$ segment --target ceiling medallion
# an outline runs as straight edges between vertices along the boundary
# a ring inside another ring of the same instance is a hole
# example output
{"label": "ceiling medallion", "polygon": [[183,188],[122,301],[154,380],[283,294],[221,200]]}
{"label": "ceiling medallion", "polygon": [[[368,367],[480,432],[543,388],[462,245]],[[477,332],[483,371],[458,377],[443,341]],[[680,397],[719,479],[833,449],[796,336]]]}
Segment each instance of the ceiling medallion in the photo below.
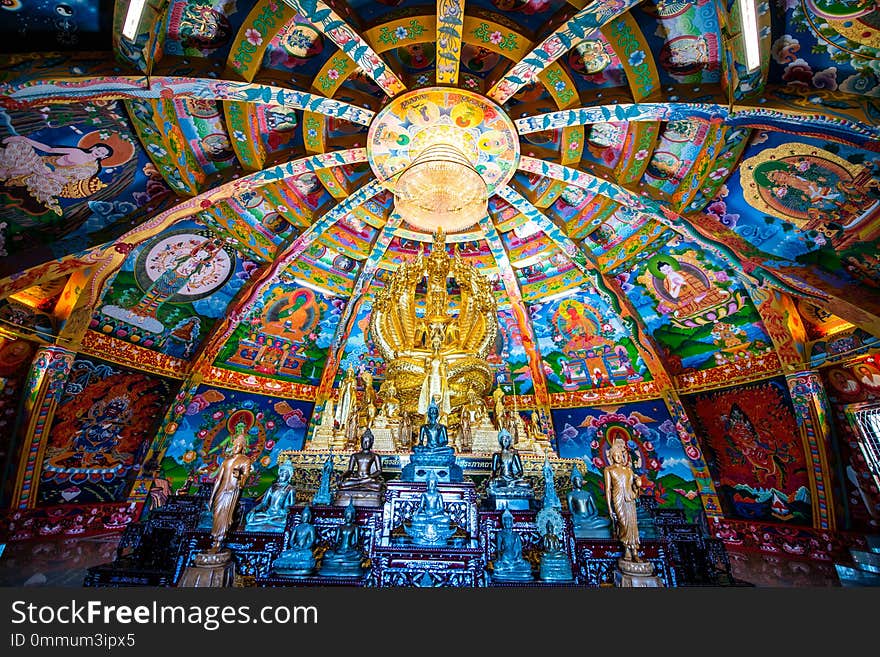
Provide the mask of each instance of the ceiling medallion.
{"label": "ceiling medallion", "polygon": [[378,113],[370,126],[367,143],[368,160],[375,175],[395,197],[395,209],[408,224],[428,232],[441,228],[447,233],[463,230],[475,224],[486,214],[488,199],[511,179],[517,168],[520,155],[519,139],[513,122],[497,104],[472,92],[448,88],[428,88],[408,92],[394,99]]}

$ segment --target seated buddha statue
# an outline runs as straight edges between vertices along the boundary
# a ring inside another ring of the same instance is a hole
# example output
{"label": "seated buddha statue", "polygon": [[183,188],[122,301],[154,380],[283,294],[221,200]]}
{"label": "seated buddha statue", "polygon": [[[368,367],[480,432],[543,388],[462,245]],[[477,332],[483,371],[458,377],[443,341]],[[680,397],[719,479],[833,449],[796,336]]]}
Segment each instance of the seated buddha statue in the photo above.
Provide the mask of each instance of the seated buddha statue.
{"label": "seated buddha statue", "polygon": [[497,433],[500,450],[494,453],[492,457],[492,473],[487,486],[487,494],[496,509],[509,508],[527,510],[533,497],[532,485],[524,477],[524,470],[521,458],[518,452],[512,445],[512,437],[509,431],[503,429]]}
{"label": "seated buddha statue", "polygon": [[502,516],[502,530],[496,535],[497,545],[497,557],[493,563],[492,579],[499,581],[528,581],[532,580],[531,564],[522,556],[522,539],[513,529],[513,517],[509,509],[506,509]]}
{"label": "seated buddha statue", "polygon": [[563,522],[557,510],[553,509],[550,515],[557,519],[555,521],[548,516],[538,517],[539,526],[542,520],[546,521],[542,527],[544,550],[541,555],[539,570],[541,581],[560,582],[567,582],[573,580],[572,568],[570,559],[564,548],[560,535]]}
{"label": "seated buddha statue", "polygon": [[425,481],[428,471],[433,471],[434,475],[446,482],[458,482],[463,480],[463,474],[461,468],[455,462],[454,449],[448,443],[448,436],[447,427],[439,422],[440,409],[435,398],[427,409],[427,421],[419,428],[418,442],[412,449],[410,461],[402,470],[401,477],[402,481]]}
{"label": "seated buddha statue", "polygon": [[359,528],[355,521],[356,517],[356,509],[350,501],[345,509],[343,523],[337,527],[335,539],[333,546],[325,552],[319,574],[326,576],[347,577],[363,575],[361,563],[364,557],[359,544],[360,535]]}
{"label": "seated buddha statue", "polygon": [[384,428],[390,425],[398,425],[400,421],[401,407],[394,382],[390,380],[386,380],[380,388],[380,395],[382,402],[373,424],[376,428]]}
{"label": "seated buddha statue", "polygon": [[250,531],[262,531],[279,532],[284,531],[289,510],[296,503],[296,490],[291,479],[295,468],[290,461],[286,459],[278,468],[276,479],[263,494],[258,502],[247,514],[245,518],[245,530]]}
{"label": "seated buddha statue", "polygon": [[374,438],[372,431],[368,428],[364,432],[361,438],[361,450],[352,454],[349,459],[348,468],[339,481],[334,502],[335,506],[347,506],[350,502],[355,506],[380,506],[384,503],[385,483],[382,473],[381,459],[372,449]]}
{"label": "seated buddha statue", "polygon": [[421,494],[418,508],[413,515],[409,524],[404,526],[406,533],[411,537],[416,545],[443,545],[455,533],[455,528],[449,516],[444,509],[442,496],[437,487],[437,479],[433,472],[429,472],[426,481],[426,490]]}
{"label": "seated buddha statue", "polygon": [[568,507],[572,515],[575,538],[594,538],[611,539],[610,524],[610,519],[600,516],[594,498],[590,492],[583,489],[584,479],[578,467],[574,465],[571,476],[572,489],[567,496]]}
{"label": "seated buddha statue", "polygon": [[315,528],[311,523],[311,508],[307,505],[302,509],[300,522],[294,528],[291,533],[287,549],[280,554],[272,564],[272,570],[278,574],[288,576],[305,576],[313,574],[316,562],[314,557],[313,550],[317,535]]}

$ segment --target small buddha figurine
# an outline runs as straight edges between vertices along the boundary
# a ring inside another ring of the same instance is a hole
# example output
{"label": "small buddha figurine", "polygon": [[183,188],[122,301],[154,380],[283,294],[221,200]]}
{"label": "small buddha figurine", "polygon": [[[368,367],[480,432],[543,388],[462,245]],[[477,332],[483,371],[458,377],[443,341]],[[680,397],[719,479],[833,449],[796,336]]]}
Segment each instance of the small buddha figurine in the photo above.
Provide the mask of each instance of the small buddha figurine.
{"label": "small buddha figurine", "polygon": [[347,506],[350,502],[356,506],[381,506],[384,502],[384,495],[386,486],[382,473],[381,459],[372,449],[374,438],[371,429],[366,429],[361,438],[361,450],[352,454],[349,459],[348,467],[338,485],[334,504],[338,506]]}
{"label": "small buddha figurine", "polygon": [[311,508],[307,505],[302,509],[300,521],[292,530],[288,544],[288,548],[280,554],[272,564],[272,569],[280,575],[293,576],[306,576],[314,573],[316,563],[313,552],[317,536],[315,527],[311,523]]}
{"label": "small buddha figurine", "polygon": [[497,545],[497,557],[493,564],[492,579],[500,581],[529,581],[533,579],[530,563],[522,556],[522,539],[513,529],[513,517],[509,509],[506,509],[502,516],[502,530],[496,535]]}
{"label": "small buddha figurine", "polygon": [[266,531],[279,532],[285,530],[288,512],[294,505],[296,501],[296,492],[292,479],[294,468],[290,460],[286,460],[278,466],[277,478],[263,494],[258,502],[247,514],[245,518],[245,528],[249,531]]}
{"label": "small buddha figurine", "polygon": [[549,513],[545,515],[546,508],[537,518],[539,529],[543,535],[544,550],[540,560],[540,577],[541,581],[560,582],[573,581],[571,562],[568,555],[564,549],[563,542],[560,536],[563,525],[562,517],[556,509],[552,509]]}
{"label": "small buddha figurine", "polygon": [[533,496],[532,486],[524,477],[524,470],[521,458],[518,452],[512,445],[512,436],[505,428],[498,432],[500,450],[494,453],[492,459],[492,474],[487,486],[487,494],[494,503],[496,509],[505,508],[528,509],[530,500]]}
{"label": "small buddha figurine", "polygon": [[415,545],[436,545],[445,544],[455,531],[452,521],[444,509],[442,496],[437,487],[437,479],[433,472],[428,472],[426,483],[426,490],[421,494],[419,505],[412,518],[409,525],[404,526],[406,533],[413,538]]}
{"label": "small buddha figurine", "polygon": [[611,537],[610,530],[610,519],[600,516],[594,499],[590,492],[583,489],[584,479],[580,469],[575,465],[572,469],[571,477],[572,489],[567,496],[567,504],[572,515],[575,537],[580,538],[592,538],[607,539]]}
{"label": "small buddha figurine", "polygon": [[331,505],[332,499],[330,489],[334,466],[333,454],[330,452],[322,467],[322,471],[318,489],[310,502],[314,505]]}
{"label": "small buddha figurine", "polygon": [[505,419],[506,413],[504,405],[504,393],[500,386],[493,391],[492,395],[494,402],[494,408],[496,424],[496,428],[499,430],[505,428]]}
{"label": "small buddha figurine", "polygon": [[373,378],[372,373],[368,370],[361,370],[360,377],[364,387],[363,399],[361,405],[366,427],[371,429],[377,413],[376,402],[376,394],[373,385]]}
{"label": "small buddha figurine", "polygon": [[358,577],[364,573],[360,563],[365,558],[360,546],[360,529],[355,522],[356,509],[350,501],[345,511],[342,522],[336,529],[336,539],[331,549],[327,550],[321,563],[321,569],[318,574],[334,577]]}

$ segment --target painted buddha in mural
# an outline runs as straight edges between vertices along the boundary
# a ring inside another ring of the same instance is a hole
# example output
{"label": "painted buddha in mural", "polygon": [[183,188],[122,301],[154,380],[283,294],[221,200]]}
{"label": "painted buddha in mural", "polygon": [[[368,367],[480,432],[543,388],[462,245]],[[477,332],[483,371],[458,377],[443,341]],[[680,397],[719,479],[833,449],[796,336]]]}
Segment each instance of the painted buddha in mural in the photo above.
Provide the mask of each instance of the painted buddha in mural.
{"label": "painted buddha in mural", "polygon": [[655,267],[659,276],[654,276],[654,288],[669,307],[674,318],[683,318],[693,316],[724,303],[731,296],[728,292],[713,285],[702,271],[694,265],[669,258],[658,258],[655,262]]}
{"label": "painted buddha in mural", "polygon": [[457,254],[452,257],[447,253],[443,232],[436,233],[431,253],[401,264],[378,295],[369,320],[371,337],[387,363],[386,379],[393,382],[402,412],[424,415],[432,401],[436,399],[442,416],[451,424],[457,424],[457,410],[466,403],[471,389],[479,396],[487,394],[493,380],[492,370],[485,359],[494,343],[497,330],[497,308],[489,281]]}

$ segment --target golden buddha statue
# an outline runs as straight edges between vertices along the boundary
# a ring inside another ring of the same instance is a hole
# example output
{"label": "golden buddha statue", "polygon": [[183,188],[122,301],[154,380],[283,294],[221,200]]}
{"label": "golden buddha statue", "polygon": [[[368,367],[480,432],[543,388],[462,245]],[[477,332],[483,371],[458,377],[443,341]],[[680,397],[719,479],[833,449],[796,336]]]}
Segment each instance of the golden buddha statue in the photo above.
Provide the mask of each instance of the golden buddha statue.
{"label": "golden buddha statue", "polygon": [[[466,403],[469,389],[481,397],[487,393],[493,381],[493,373],[486,359],[497,335],[497,307],[488,279],[456,254],[452,257],[447,253],[443,231],[438,229],[430,254],[402,263],[390,278],[388,283],[377,295],[370,318],[370,334],[387,364],[386,379],[393,382],[402,413],[425,415],[430,402],[436,399],[440,413],[452,424],[458,424],[458,409]],[[448,278],[454,279],[459,291],[452,299],[448,292]]]}

